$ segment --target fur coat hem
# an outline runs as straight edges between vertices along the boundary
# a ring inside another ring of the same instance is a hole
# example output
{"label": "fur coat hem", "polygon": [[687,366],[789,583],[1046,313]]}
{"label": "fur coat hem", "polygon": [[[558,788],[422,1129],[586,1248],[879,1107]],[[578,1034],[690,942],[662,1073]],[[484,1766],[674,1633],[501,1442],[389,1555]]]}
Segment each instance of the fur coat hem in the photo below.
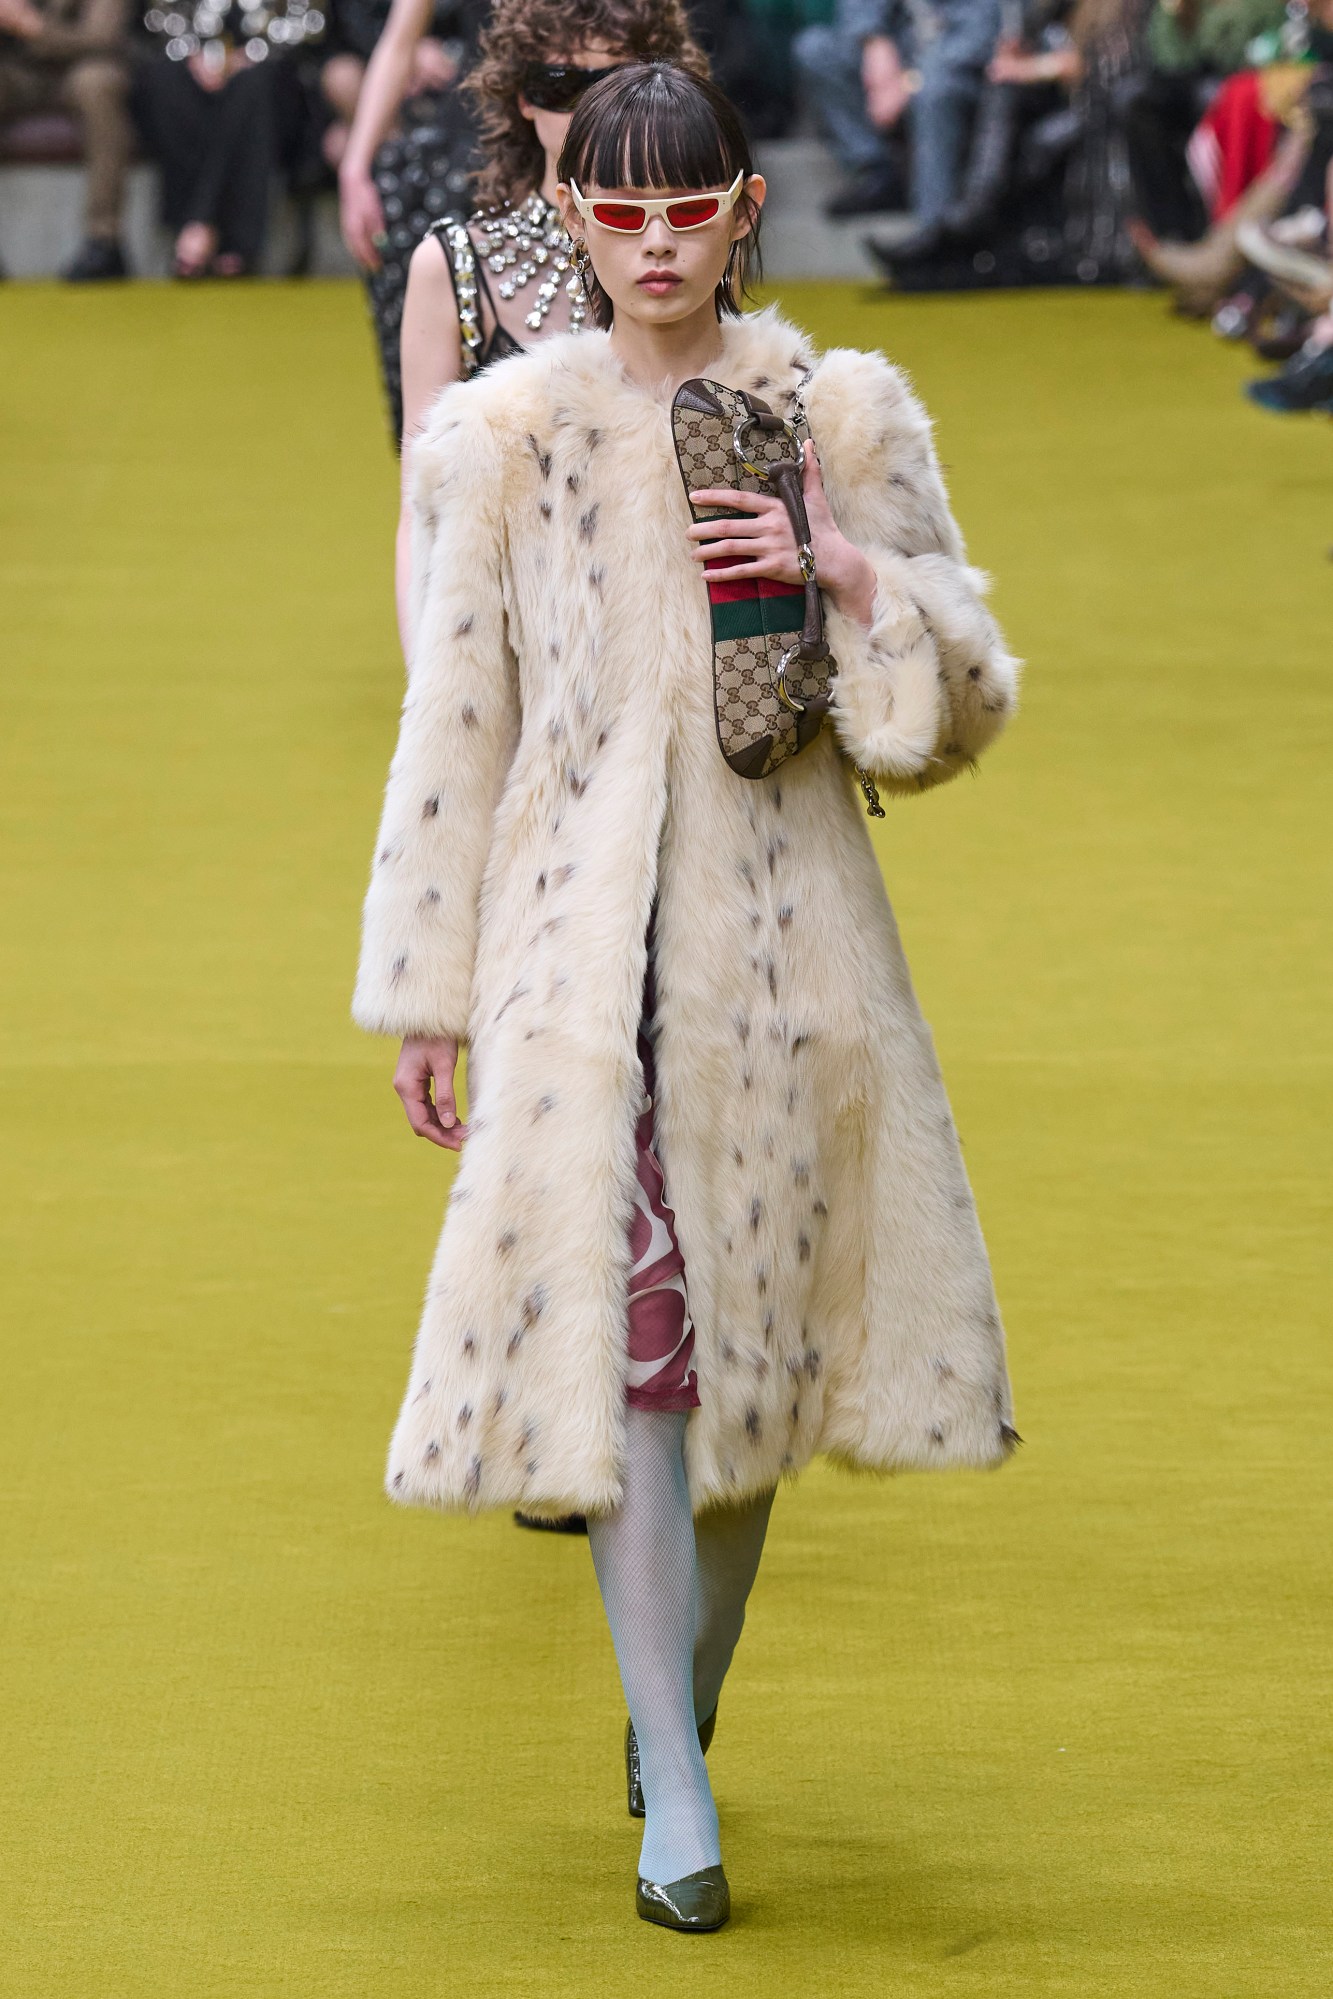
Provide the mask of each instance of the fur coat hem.
{"label": "fur coat hem", "polygon": [[813,353],[804,337],[771,310],[725,326],[717,376],[788,411],[801,391],[834,518],[873,563],[878,584],[869,632],[828,608],[828,633],[838,665],[832,727],[765,781],[731,773],[716,744],[707,595],[689,547],[667,403],[628,381],[602,335],[558,336],[441,397],[414,455],[414,654],[366,901],[354,1016],[377,1034],[451,1036],[469,1043],[470,1132],[452,1186],[385,1477],[391,1498],[439,1508],[601,1512],[619,1502],[624,1445],[625,1315],[640,1073],[635,1051],[649,909],[656,905],[655,1140],[684,1258],[702,1401],[686,1427],[686,1465],[695,1509],[736,1502],[794,1475],[816,1453],[874,1472],[1000,1464],[1015,1442],[1002,1324],[953,1120],[848,765],[852,758],[892,791],[913,793],[951,778],[989,746],[1014,705],[1017,677],[949,510],[926,416],[899,372],[878,355]]}

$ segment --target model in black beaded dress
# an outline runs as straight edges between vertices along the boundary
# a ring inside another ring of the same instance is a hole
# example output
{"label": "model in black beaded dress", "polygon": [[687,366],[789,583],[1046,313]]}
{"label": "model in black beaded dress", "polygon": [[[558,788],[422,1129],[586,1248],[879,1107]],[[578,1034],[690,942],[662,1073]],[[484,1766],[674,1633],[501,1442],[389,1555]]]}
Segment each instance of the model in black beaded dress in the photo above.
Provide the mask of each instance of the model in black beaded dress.
{"label": "model in black beaded dress", "polygon": [[397,547],[396,571],[400,634],[408,657],[409,508],[406,500],[411,441],[435,397],[445,386],[545,336],[581,326],[586,309],[554,198],[557,160],[574,105],[591,80],[625,61],[659,57],[699,72],[706,66],[677,0],[498,0],[464,88],[475,110],[483,162],[475,175],[477,206],[471,217],[453,213],[432,223],[411,259],[400,339],[400,438],[404,453],[404,498]]}

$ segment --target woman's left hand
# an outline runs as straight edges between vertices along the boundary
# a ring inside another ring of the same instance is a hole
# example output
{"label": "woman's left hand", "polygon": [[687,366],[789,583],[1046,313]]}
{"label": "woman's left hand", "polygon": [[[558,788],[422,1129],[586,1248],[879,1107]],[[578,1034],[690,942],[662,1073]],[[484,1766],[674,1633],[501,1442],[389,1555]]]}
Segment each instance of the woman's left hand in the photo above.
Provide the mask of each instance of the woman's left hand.
{"label": "woman's left hand", "polygon": [[[694,505],[725,508],[736,516],[695,522],[688,529],[695,561],[708,565],[708,581],[769,579],[797,586],[803,582],[794,530],[784,502],[774,494],[707,488],[690,492]],[[842,611],[869,628],[876,581],[869,560],[839,531],[828,504],[813,443],[807,439],[804,447],[803,492],[818,583]]]}

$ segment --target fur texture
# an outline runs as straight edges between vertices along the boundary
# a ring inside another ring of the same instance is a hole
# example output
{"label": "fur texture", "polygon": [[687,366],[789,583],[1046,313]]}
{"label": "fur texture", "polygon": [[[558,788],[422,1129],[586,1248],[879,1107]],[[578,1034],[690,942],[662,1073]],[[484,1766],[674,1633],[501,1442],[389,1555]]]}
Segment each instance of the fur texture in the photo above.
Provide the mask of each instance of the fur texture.
{"label": "fur texture", "polygon": [[[445,1507],[599,1511],[616,1505],[621,1481],[627,1244],[639,1075],[634,1049],[649,908],[658,889],[657,1139],[686,1265],[703,1405],[689,1420],[686,1457],[696,1508],[754,1495],[822,1451],[875,1470],[998,1464],[1014,1442],[1001,1320],[949,1107],[841,746],[891,789],[914,791],[952,776],[988,745],[1013,705],[1016,679],[950,515],[924,412],[883,357],[835,350],[816,364],[804,398],[835,517],[875,564],[879,587],[871,632],[829,611],[838,669],[834,730],[767,781],[745,782],[723,763],[714,732],[707,597],[689,549],[667,405],[628,382],[599,333],[553,339],[440,398],[417,456],[417,643],[366,906],[355,1019],[377,1034],[451,1034],[468,1041],[471,1122],[436,1256],[386,1481],[395,1500]],[[770,311],[727,326],[719,377],[786,408],[813,361],[803,337]]]}

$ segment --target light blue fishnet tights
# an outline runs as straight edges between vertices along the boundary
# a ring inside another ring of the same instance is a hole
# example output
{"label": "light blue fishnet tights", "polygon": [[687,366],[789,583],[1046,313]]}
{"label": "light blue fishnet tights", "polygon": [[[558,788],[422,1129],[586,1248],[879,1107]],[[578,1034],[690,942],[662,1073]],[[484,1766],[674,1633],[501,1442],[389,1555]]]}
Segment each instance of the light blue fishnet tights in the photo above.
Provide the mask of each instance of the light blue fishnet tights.
{"label": "light blue fishnet tights", "polygon": [[614,1515],[589,1519],[590,1546],[640,1754],[646,1818],[638,1872],[652,1882],[669,1883],[720,1861],[718,1822],[695,1722],[712,1713],[744,1621],[745,1606],[762,1550],[772,1496],[693,1520],[683,1462],[685,1414],[631,1408],[627,1409],[627,1459],[623,1502]]}

